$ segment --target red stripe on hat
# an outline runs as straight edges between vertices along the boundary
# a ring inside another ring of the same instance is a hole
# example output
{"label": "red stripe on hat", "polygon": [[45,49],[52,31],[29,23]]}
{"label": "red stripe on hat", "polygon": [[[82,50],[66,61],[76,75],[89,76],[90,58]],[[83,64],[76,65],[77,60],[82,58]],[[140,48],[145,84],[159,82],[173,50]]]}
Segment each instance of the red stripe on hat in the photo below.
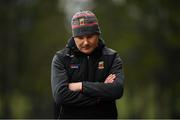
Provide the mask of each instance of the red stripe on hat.
{"label": "red stripe on hat", "polygon": [[82,15],[77,15],[73,16],[72,20],[73,19],[74,19],[82,17],[95,17],[95,15],[89,14],[80,14]]}
{"label": "red stripe on hat", "polygon": [[85,26],[89,26],[98,25],[97,22],[93,22],[93,23],[82,25],[72,25],[72,29],[79,28],[83,26],[84,27]]}

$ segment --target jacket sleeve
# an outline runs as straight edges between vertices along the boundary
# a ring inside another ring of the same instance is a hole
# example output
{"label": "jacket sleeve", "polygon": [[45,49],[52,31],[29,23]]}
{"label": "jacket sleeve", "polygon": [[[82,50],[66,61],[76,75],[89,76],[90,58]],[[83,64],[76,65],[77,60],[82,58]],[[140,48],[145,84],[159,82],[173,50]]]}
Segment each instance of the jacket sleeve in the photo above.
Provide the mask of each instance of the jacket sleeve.
{"label": "jacket sleeve", "polygon": [[98,102],[98,99],[92,98],[94,97],[89,97],[85,95],[81,94],[83,93],[71,91],[68,87],[68,78],[67,73],[65,69],[65,66],[62,61],[59,57],[60,56],[55,55],[53,58],[51,68],[51,83],[52,91],[54,99],[57,104],[65,105],[82,106],[87,106],[95,104]]}
{"label": "jacket sleeve", "polygon": [[113,83],[109,83],[95,82],[90,82],[84,81],[83,84],[83,93],[86,95],[93,97],[97,97],[102,99],[107,100],[119,99],[123,94],[123,87],[124,75],[122,69],[122,62],[118,54],[116,54],[116,55],[111,68],[109,74],[115,74],[116,76],[116,77]]}

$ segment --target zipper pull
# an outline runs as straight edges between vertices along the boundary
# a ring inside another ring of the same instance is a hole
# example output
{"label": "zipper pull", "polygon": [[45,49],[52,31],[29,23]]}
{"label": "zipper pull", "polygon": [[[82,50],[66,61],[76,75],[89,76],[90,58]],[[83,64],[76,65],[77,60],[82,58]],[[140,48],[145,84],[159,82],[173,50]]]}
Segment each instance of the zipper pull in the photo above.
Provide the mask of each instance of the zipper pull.
{"label": "zipper pull", "polygon": [[89,56],[87,56],[88,61],[89,60]]}

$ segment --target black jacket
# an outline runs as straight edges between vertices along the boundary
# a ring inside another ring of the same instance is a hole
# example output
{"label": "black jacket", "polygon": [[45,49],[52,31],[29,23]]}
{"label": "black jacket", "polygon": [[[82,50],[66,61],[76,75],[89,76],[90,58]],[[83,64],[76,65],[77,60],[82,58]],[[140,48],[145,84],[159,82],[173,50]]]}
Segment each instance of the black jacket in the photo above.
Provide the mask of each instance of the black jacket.
{"label": "black jacket", "polygon": [[[120,98],[123,93],[123,86],[124,76],[122,70],[122,62],[117,52],[109,48],[108,49],[100,38],[99,41],[99,46],[95,49],[93,53],[88,56],[82,53],[78,50],[76,46],[73,38],[71,38],[68,43],[66,47],[62,50],[57,52],[54,57],[52,61],[51,76],[51,82],[53,95],[55,102],[61,106],[60,118],[117,118],[117,110],[115,100]],[[80,92],[75,92],[68,89],[68,83],[75,82],[79,82],[81,81],[83,85],[83,90]],[[114,82],[106,84],[104,82],[108,75],[116,73],[116,78]]]}

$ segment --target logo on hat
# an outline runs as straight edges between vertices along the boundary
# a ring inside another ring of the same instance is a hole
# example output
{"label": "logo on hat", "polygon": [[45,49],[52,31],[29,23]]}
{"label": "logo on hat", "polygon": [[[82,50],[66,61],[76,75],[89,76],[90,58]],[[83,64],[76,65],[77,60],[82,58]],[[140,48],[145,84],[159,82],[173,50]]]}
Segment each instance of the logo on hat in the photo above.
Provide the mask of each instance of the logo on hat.
{"label": "logo on hat", "polygon": [[100,61],[98,64],[98,69],[104,69],[104,61]]}
{"label": "logo on hat", "polygon": [[84,18],[80,18],[79,20],[80,26],[81,26],[85,25],[85,21]]}

